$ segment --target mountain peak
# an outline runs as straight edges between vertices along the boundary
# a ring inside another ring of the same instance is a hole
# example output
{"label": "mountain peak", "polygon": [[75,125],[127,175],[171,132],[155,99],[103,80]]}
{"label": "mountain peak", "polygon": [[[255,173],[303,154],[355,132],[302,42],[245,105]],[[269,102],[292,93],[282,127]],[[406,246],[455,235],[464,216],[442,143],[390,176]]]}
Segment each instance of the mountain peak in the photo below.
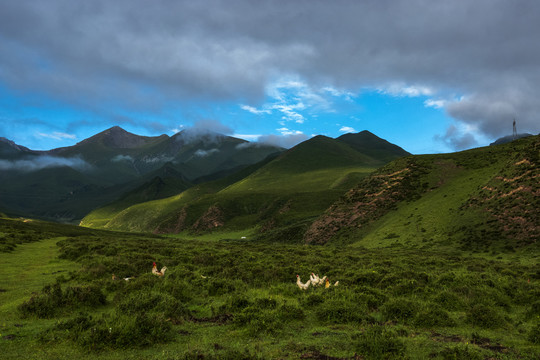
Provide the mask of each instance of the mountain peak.
{"label": "mountain peak", "polygon": [[[144,145],[153,139],[155,139],[158,137],[153,137],[141,136],[131,133],[118,126],[114,126],[87,139],[80,142],[79,144],[85,144],[100,143],[108,147],[113,148],[136,148]],[[160,136],[166,136],[165,134]]]}
{"label": "mountain peak", "polygon": [[390,161],[400,157],[411,155],[409,153],[400,147],[385,140],[366,130],[356,133],[347,133],[335,139],[347,144],[356,150],[362,153],[384,162]]}
{"label": "mountain peak", "polygon": [[503,144],[511,142],[511,141],[519,139],[525,137],[533,136],[532,134],[526,133],[523,133],[519,134],[515,135],[517,136],[509,135],[499,138],[495,141],[491,143],[490,142],[490,146]]}
{"label": "mountain peak", "polygon": [[2,152],[6,152],[9,148],[9,152],[25,152],[30,151],[29,149],[23,146],[17,144],[11,140],[8,139],[4,137],[0,137],[0,143],[5,144],[6,145],[2,145]]}

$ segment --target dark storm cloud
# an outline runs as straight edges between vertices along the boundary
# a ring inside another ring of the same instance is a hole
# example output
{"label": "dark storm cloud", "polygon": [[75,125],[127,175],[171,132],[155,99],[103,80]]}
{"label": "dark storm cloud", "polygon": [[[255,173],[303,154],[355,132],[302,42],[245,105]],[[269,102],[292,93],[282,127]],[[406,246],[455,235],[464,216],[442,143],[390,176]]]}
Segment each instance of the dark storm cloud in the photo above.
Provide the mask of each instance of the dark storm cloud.
{"label": "dark storm cloud", "polygon": [[540,2],[533,0],[455,0],[451,1],[407,0],[325,1],[321,0],[269,1],[232,0],[186,1],[100,0],[76,2],[66,0],[34,1],[0,1],[0,81],[14,88],[45,93],[52,97],[84,104],[104,103],[149,109],[172,101],[180,103],[195,100],[247,100],[254,105],[262,96],[268,82],[282,75],[295,74],[312,83],[327,84],[356,91],[366,87],[382,88],[398,83],[428,87],[446,102],[449,114],[491,136],[508,134],[508,124],[516,116],[521,131],[538,133],[540,125],[536,114],[540,113],[540,48],[536,45],[540,30]]}

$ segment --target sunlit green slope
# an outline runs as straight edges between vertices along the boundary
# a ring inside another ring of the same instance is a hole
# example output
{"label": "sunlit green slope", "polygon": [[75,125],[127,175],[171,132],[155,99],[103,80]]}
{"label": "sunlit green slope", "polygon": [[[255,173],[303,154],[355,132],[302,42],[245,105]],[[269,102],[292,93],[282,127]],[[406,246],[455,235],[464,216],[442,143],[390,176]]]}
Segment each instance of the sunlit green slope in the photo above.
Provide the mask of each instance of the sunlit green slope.
{"label": "sunlit green slope", "polygon": [[[285,241],[304,232],[309,223],[349,188],[375,169],[385,163],[383,160],[361,153],[344,142],[322,136],[317,136],[293,148],[260,167],[223,181],[202,184],[188,190],[177,196],[157,201],[135,205],[118,213],[107,222],[92,222],[91,219],[96,218],[96,211],[83,220],[82,225],[134,231],[177,232],[186,230],[200,232],[218,229],[235,229],[258,228],[260,232],[284,237]],[[294,228],[292,232],[287,230],[290,225]]]}
{"label": "sunlit green slope", "polygon": [[466,248],[477,249],[492,247],[516,247],[531,244],[540,239],[540,230],[538,225],[539,191],[539,137],[535,136],[503,145],[475,149],[454,154],[411,156],[394,161],[363,180],[335,203],[310,226],[303,239],[308,243],[355,242],[360,246],[371,247],[405,245],[419,247],[427,247],[458,244]]}

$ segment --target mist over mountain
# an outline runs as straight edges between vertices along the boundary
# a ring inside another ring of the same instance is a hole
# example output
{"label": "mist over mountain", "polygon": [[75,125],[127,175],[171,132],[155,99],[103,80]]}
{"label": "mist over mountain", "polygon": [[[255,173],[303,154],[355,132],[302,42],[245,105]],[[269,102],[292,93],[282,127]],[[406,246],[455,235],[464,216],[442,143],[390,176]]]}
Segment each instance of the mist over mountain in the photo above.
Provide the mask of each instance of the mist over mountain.
{"label": "mist over mountain", "polygon": [[526,133],[520,133],[522,134],[513,135],[509,135],[499,138],[490,144],[490,146],[494,145],[498,145],[508,143],[518,139],[526,137],[533,136],[532,134]]}
{"label": "mist over mountain", "polygon": [[409,154],[404,150],[366,131],[357,134],[350,134],[342,140],[319,135],[311,138],[276,156],[269,157],[249,168],[220,179],[209,179],[187,190],[180,195],[162,200],[125,206],[125,202],[119,201],[92,212],[82,220],[81,225],[120,230],[166,233],[184,231],[204,232],[230,225],[241,228],[261,227],[267,233],[292,223],[303,224],[312,217],[321,213],[359,180],[389,161]]}
{"label": "mist over mountain", "polygon": [[[158,177],[156,184],[162,182],[168,183],[166,192],[156,191],[155,196],[160,197],[183,191],[191,180],[224,172],[241,169],[283,149],[271,145],[247,147],[238,146],[249,142],[202,129],[188,129],[171,136],[165,135],[150,137],[133,134],[115,126],[86,139],[72,146],[53,149],[48,151],[33,151],[4,138],[0,139],[0,181],[2,185],[0,192],[0,206],[13,214],[37,217],[54,220],[71,221],[81,218],[94,208],[110,202]],[[144,200],[152,200],[147,196]]]}

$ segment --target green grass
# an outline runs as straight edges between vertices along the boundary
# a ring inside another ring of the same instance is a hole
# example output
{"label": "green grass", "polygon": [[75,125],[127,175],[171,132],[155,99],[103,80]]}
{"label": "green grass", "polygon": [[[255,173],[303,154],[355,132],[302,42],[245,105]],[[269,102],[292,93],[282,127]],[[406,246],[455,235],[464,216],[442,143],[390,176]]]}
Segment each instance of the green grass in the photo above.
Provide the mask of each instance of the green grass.
{"label": "green grass", "polygon": [[453,249],[457,246],[474,251],[492,251],[499,247],[516,248],[537,244],[540,237],[540,228],[538,224],[538,209],[540,202],[536,189],[540,171],[538,153],[539,137],[531,137],[501,146],[481,148],[450,154],[412,156],[396,160],[365,177],[315,220],[303,235],[304,241],[308,243],[354,243],[364,247],[398,246],[402,245],[426,248],[443,245]]}
{"label": "green grass", "polygon": [[[264,168],[236,182],[229,184],[224,181],[201,184],[189,189],[178,195],[164,199],[134,205],[117,213],[110,211],[111,207],[96,210],[85,218],[81,225],[109,229],[140,232],[180,232],[193,229],[194,225],[212,206],[217,206],[223,215],[224,231],[237,231],[258,226],[272,216],[277,220],[277,226],[281,225],[280,218],[286,217],[288,221],[302,221],[316,217],[341,195],[351,185],[375,169],[363,166],[348,166],[330,169],[321,169],[294,174],[286,173],[270,173]],[[184,224],[178,225],[183,210],[188,214]],[[283,206],[287,207],[287,214],[280,216],[283,211]]]}
{"label": "green grass", "polygon": [[428,192],[418,200],[414,201],[401,203],[396,210],[388,213],[370,227],[370,231],[356,245],[371,248],[385,246],[394,246],[398,244],[419,247],[445,246],[451,248],[455,245],[451,240],[451,232],[461,220],[458,210],[462,204],[466,202],[474,191],[492,177],[495,167],[470,170],[458,170],[449,176],[445,175],[446,183]]}
{"label": "green grass", "polygon": [[29,298],[32,292],[40,290],[44,286],[54,282],[58,276],[69,276],[69,272],[75,270],[81,266],[71,261],[63,260],[57,258],[59,248],[55,244],[65,238],[52,238],[37,242],[29,243],[19,246],[13,251],[9,253],[0,253],[0,287],[3,291],[0,294],[0,317],[5,320],[14,320],[16,307]]}
{"label": "green grass", "polygon": [[58,259],[59,248],[55,244],[63,238],[52,238],[36,242],[28,243],[19,246],[10,253],[0,253],[0,301],[0,350],[4,359],[17,358],[17,354],[25,353],[30,356],[26,358],[39,358],[44,354],[39,351],[39,344],[32,340],[43,328],[54,324],[54,320],[44,320],[37,322],[32,319],[22,319],[16,308],[29,299],[32,293],[40,291],[44,286],[55,282],[58,277],[69,277],[69,273],[80,268],[80,264],[66,260]]}
{"label": "green grass", "polygon": [[[538,256],[525,249],[509,252],[472,254],[465,251],[444,248],[416,249],[411,247],[377,248],[291,245],[239,239],[244,232],[214,232],[197,238],[177,236],[163,237],[79,229],[78,236],[45,239],[20,245],[10,252],[0,254],[0,259],[6,266],[0,270],[2,284],[9,292],[0,293],[2,324],[0,347],[4,358],[159,359],[317,358],[324,356],[352,358],[355,353],[370,358],[448,359],[459,358],[536,359],[540,354],[540,344],[534,342],[535,327],[540,320]],[[57,307],[48,319],[31,312],[21,312],[19,304],[30,301],[32,291],[37,307],[54,297],[48,288],[40,289],[49,282],[62,289],[56,296]],[[306,281],[312,271],[340,282],[339,287],[298,289],[295,283],[297,273]],[[105,305],[84,297],[80,291],[91,287],[107,296]],[[6,229],[7,233],[16,235],[45,225],[22,223],[22,227]],[[152,261],[169,268],[163,278],[150,275]],[[135,276],[130,282],[111,280],[112,272],[120,277]],[[17,336],[10,340],[5,338],[5,334]]]}
{"label": "green grass", "polygon": [[[457,154],[414,156],[396,160],[367,177],[368,167],[340,166],[294,173],[272,172],[275,176],[264,175],[265,168],[254,169],[246,176],[200,185],[174,197],[133,207],[122,213],[125,229],[153,230],[160,218],[159,229],[179,234],[163,236],[149,234],[112,232],[35,222],[0,219],[0,254],[5,260],[14,257],[4,271],[15,273],[19,263],[53,265],[61,259],[74,268],[65,276],[48,278],[49,287],[43,281],[53,271],[28,270],[29,293],[18,283],[21,293],[0,293],[19,299],[8,303],[9,315],[1,332],[16,335],[13,339],[0,338],[0,350],[7,358],[188,359],[245,359],[352,358],[356,354],[368,359],[540,359],[540,254],[534,224],[538,200],[531,196],[538,169],[538,156],[531,139],[497,148],[477,149]],[[360,186],[346,193],[326,214],[331,221],[323,225],[328,228],[338,225],[335,237],[324,246],[307,246],[300,240],[312,221],[349,187],[359,181]],[[294,284],[298,273],[306,282],[311,272],[327,276],[338,287],[301,289]],[[522,209],[525,232],[513,227],[500,228],[498,215]],[[149,273],[153,261],[169,269],[162,279]],[[42,249],[48,249],[49,258],[34,259]],[[111,279],[113,273],[120,277],[136,277],[128,282]],[[217,228],[205,227],[215,221],[225,223]],[[199,226],[179,227],[180,222]],[[348,220],[359,213],[356,223]]]}
{"label": "green grass", "polygon": [[[143,203],[126,208],[113,204],[105,208],[96,210],[85,217],[80,224],[84,226],[121,230],[169,233],[175,233],[190,230],[197,233],[223,226],[227,231],[259,226],[261,221],[266,221],[266,225],[260,226],[263,232],[273,228],[290,225],[290,221],[281,221],[281,209],[274,206],[278,203],[296,208],[287,217],[299,223],[307,222],[322,212],[343,193],[384,162],[360,153],[344,143],[324,136],[317,136],[276,157],[268,159],[221,180],[204,183],[189,189],[177,196],[161,200]],[[206,221],[207,212],[217,208],[222,215],[213,227],[198,224]],[[268,218],[268,208],[275,208],[274,218],[271,224],[260,216]]]}

